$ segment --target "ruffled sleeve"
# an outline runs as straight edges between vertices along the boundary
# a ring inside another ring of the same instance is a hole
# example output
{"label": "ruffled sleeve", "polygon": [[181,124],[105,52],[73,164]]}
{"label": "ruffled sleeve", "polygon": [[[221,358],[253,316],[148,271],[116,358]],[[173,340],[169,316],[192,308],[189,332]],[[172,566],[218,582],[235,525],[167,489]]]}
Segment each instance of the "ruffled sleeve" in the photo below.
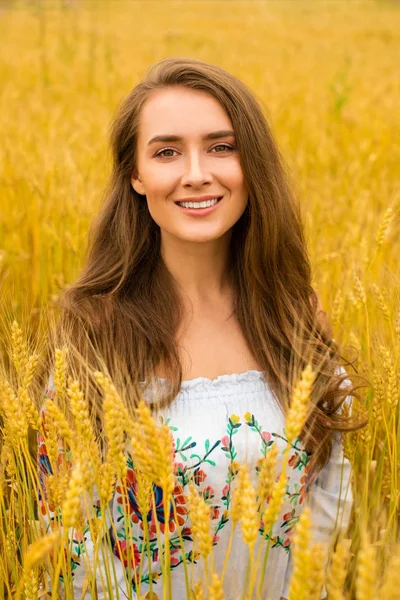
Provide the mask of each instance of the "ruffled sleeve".
{"label": "ruffled sleeve", "polygon": [[[328,550],[334,534],[345,532],[349,523],[353,499],[351,484],[352,468],[348,459],[344,457],[342,441],[340,434],[336,434],[334,438],[331,455],[329,460],[310,486],[308,497],[304,504],[309,506],[311,511],[311,544],[320,543],[324,544]],[[282,596],[288,599],[291,578],[293,571],[293,561],[290,553]],[[343,403],[351,407],[352,397],[348,396]],[[324,585],[320,599],[327,598],[327,592]],[[346,387],[350,384],[350,380],[346,379],[342,383],[340,387]],[[343,375],[346,371],[341,367],[340,371]]]}

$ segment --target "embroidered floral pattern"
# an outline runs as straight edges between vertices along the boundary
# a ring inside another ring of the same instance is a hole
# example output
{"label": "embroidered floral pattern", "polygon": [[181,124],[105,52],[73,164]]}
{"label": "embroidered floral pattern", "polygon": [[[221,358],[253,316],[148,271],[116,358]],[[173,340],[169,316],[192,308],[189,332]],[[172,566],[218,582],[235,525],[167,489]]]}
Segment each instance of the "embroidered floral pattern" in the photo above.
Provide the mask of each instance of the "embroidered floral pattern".
{"label": "embroidered floral pattern", "polygon": [[[150,500],[145,511],[141,512],[138,501],[138,482],[134,463],[131,457],[127,458],[127,473],[124,481],[117,482],[113,499],[113,515],[117,537],[112,532],[111,537],[114,554],[126,568],[135,591],[138,584],[148,584],[151,577],[154,584],[161,577],[160,554],[165,552],[165,531],[168,526],[171,563],[171,571],[177,568],[184,562],[197,562],[200,555],[192,550],[193,540],[186,492],[189,482],[193,482],[209,507],[213,528],[213,544],[218,545],[223,529],[229,521],[229,510],[232,499],[232,487],[239,470],[238,451],[234,443],[240,431],[247,429],[258,438],[260,457],[256,467],[257,477],[260,462],[273,444],[279,444],[281,457],[288,443],[284,430],[282,434],[265,430],[252,413],[246,412],[243,417],[233,414],[229,416],[224,433],[220,439],[214,440],[206,439],[201,447],[192,436],[182,438],[179,434],[179,428],[166,421],[174,435],[174,462],[175,484],[169,509],[169,521],[165,523],[165,509],[162,489],[153,483],[152,490],[154,505]],[[285,498],[285,511],[270,533],[271,548],[282,547],[287,554],[290,549],[292,531],[299,518],[299,507],[304,502],[310,482],[309,477],[310,456],[301,445],[300,440],[296,439],[291,446],[287,472],[289,476]],[[38,465],[42,486],[45,493],[46,478],[53,474],[43,438],[39,437]],[[72,574],[79,565],[85,549],[84,539],[74,534],[72,539],[74,550],[71,566]],[[221,463],[221,459],[226,461],[226,476],[222,487],[218,489],[212,479],[212,468]],[[149,569],[145,539],[146,528],[148,532],[149,555],[152,563]],[[260,520],[259,534],[269,539],[264,529],[264,523]],[[130,520],[130,536],[126,532],[127,515]],[[53,508],[47,504],[51,519],[55,519]],[[180,532],[186,547],[181,549]],[[41,498],[43,512],[46,498]],[[157,535],[161,534],[161,548]]]}

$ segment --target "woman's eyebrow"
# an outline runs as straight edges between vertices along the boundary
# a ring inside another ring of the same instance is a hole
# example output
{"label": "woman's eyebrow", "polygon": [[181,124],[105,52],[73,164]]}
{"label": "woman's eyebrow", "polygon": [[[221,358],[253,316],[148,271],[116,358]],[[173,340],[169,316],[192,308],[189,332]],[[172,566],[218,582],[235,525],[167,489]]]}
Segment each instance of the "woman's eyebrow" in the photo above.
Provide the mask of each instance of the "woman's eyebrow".
{"label": "woman's eyebrow", "polygon": [[[154,143],[159,142],[174,142],[183,140],[183,136],[171,135],[159,135],[149,139],[148,146]],[[235,135],[232,130],[221,130],[219,131],[212,132],[206,135],[201,139],[205,140],[209,140],[216,139],[224,137],[234,137]]]}

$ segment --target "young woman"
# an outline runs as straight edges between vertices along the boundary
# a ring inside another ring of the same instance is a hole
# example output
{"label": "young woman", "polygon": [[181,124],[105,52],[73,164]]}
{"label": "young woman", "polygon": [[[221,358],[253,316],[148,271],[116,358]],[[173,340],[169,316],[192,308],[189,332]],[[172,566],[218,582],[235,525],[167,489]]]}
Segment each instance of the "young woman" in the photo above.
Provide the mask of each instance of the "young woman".
{"label": "young woman", "polygon": [[[175,438],[176,512],[165,525],[162,510],[141,515],[136,502],[137,483],[134,464],[130,461],[127,480],[132,517],[132,540],[126,539],[118,512],[124,501],[122,486],[116,486],[111,506],[114,535],[110,550],[115,566],[113,597],[136,597],[144,519],[148,520],[152,541],[153,590],[161,599],[164,581],[160,574],[156,519],[163,533],[168,524],[169,538],[176,541],[179,526],[187,541],[184,551],[177,545],[171,545],[172,598],[186,598],[183,562],[190,560],[192,543],[191,524],[187,509],[187,487],[192,481],[211,507],[214,540],[214,569],[221,574],[231,529],[229,512],[238,464],[248,462],[255,483],[259,461],[276,443],[281,461],[287,441],[283,427],[293,382],[293,364],[298,365],[297,376],[311,357],[317,374],[311,399],[315,407],[299,438],[291,446],[287,475],[289,479],[282,509],[272,532],[266,575],[260,598],[287,598],[292,567],[291,534],[306,501],[311,504],[313,541],[330,542],[334,533],[347,525],[351,506],[350,465],[343,455],[338,432],[350,427],[341,413],[342,403],[356,393],[340,363],[341,355],[311,284],[311,273],[299,208],[293,197],[284,164],[260,107],[244,83],[220,68],[197,60],[168,58],[158,62],[124,100],[112,128],[113,171],[105,203],[93,227],[87,261],[78,280],[63,297],[62,327],[77,346],[88,331],[92,345],[105,357],[110,375],[121,374],[133,391],[125,397],[130,406],[142,392],[150,403],[156,389],[163,402],[156,410],[170,426]],[[226,598],[241,598],[247,567],[247,554],[237,529],[224,581]],[[75,597],[91,597],[84,584],[93,546],[87,531],[82,556],[75,556],[73,573]],[[41,476],[44,487],[50,470],[43,438],[40,442]],[[149,591],[149,563],[145,560],[140,571],[140,595]],[[98,599],[108,597],[101,574],[96,574]],[[93,404],[100,433],[102,421],[101,404]],[[136,561],[126,560],[127,545]],[[202,574],[195,569],[191,586]],[[54,393],[51,379],[48,394]]]}

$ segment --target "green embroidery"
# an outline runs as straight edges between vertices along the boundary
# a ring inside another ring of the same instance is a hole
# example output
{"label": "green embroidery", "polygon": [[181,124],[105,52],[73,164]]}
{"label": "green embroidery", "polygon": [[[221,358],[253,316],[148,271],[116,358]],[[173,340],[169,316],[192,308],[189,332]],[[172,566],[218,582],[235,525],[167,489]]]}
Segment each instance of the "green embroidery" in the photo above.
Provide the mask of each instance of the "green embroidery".
{"label": "green embroidery", "polygon": [[[221,442],[220,440],[217,440],[210,450],[209,446],[209,442],[210,441],[206,440],[205,445],[205,453],[202,459],[199,454],[193,454],[189,457],[192,458],[190,459],[195,458],[199,461],[195,464],[188,468],[193,469],[205,462],[210,464],[212,466],[216,466],[216,463],[212,460],[208,459],[208,457],[213,451]],[[208,441],[208,446],[207,444]]]}
{"label": "green embroidery", "polygon": [[[186,462],[188,459],[186,455],[184,454],[186,450],[188,450],[196,446],[196,442],[191,442],[192,438],[190,435],[181,445],[181,441],[179,437],[176,440],[175,449],[175,453],[180,455],[181,459]],[[179,428],[175,428],[176,431]]]}

